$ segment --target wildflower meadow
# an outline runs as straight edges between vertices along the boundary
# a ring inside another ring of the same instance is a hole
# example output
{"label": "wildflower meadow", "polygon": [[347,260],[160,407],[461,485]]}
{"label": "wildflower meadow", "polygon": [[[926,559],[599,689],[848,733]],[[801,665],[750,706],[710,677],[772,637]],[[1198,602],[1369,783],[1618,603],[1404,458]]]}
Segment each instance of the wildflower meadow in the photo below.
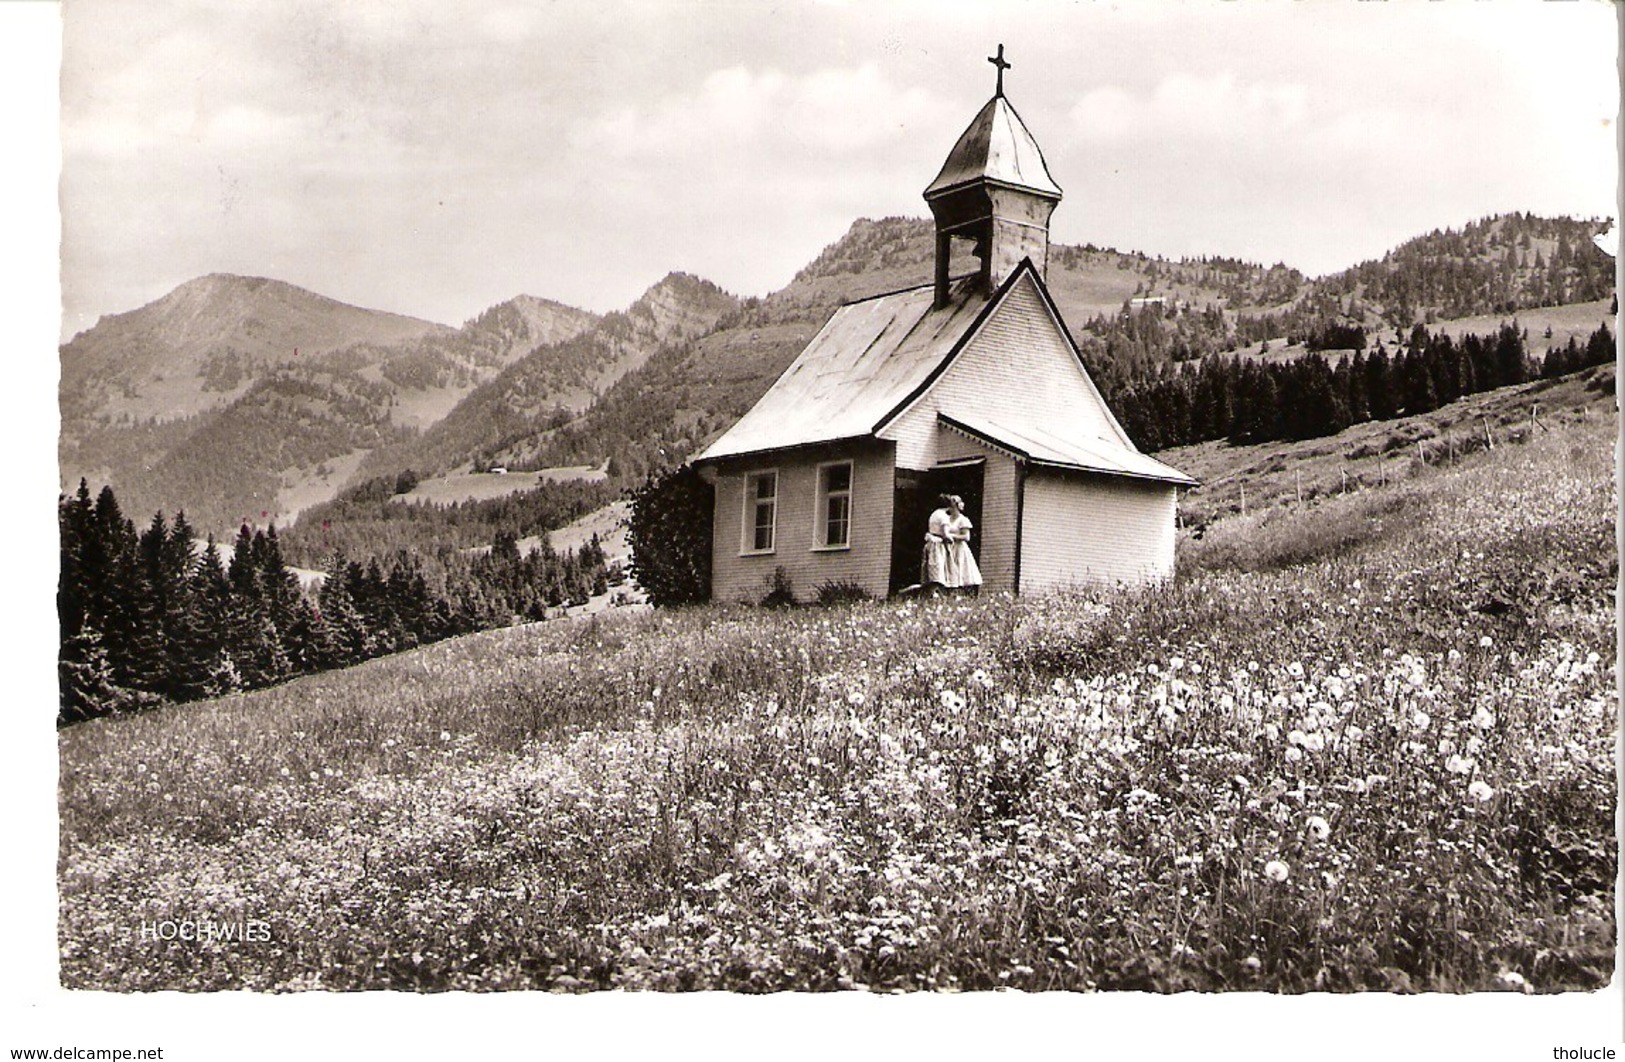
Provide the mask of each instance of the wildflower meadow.
{"label": "wildflower meadow", "polygon": [[[1151,592],[936,599],[780,610],[705,606],[543,623],[464,637],[266,690],[81,724],[61,733],[60,975],[66,987],[119,990],[959,990],[1561,991],[1598,989],[1612,976],[1614,949],[1616,675],[1613,416],[1597,416],[1374,489],[1217,521],[1181,547],[1178,577]],[[181,919],[264,923],[266,940],[155,940],[151,925]]]}

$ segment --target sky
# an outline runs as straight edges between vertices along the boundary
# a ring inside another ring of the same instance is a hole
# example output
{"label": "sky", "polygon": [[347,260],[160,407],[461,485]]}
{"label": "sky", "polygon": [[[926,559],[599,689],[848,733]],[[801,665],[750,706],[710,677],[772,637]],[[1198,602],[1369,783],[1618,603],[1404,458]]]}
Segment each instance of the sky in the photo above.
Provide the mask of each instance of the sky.
{"label": "sky", "polygon": [[348,302],[456,324],[522,291],[602,312],[624,307],[670,270],[693,272],[743,296],[774,291],[860,217],[927,216],[921,194],[957,137],[994,88],[988,57],[1001,42],[1011,63],[1006,92],[1035,136],[1066,196],[1053,220],[1053,239],[1172,256],[1212,254],[1294,266],[1316,276],[1380,255],[1410,237],[1506,210],[1605,217],[1615,213],[1615,14],[1603,0],[1538,2],[1009,2],[1005,3],[621,0],[597,3],[328,0],[65,0],[61,94],[64,337],[212,271],[276,277]]}

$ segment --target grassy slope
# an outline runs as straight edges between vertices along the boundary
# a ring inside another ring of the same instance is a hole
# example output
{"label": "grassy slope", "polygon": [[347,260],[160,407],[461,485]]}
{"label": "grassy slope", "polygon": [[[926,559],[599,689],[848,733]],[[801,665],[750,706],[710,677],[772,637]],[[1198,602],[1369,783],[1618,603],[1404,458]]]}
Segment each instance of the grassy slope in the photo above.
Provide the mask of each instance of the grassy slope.
{"label": "grassy slope", "polygon": [[1179,505],[1185,525],[1198,528],[1220,517],[1240,513],[1243,490],[1250,513],[1297,501],[1300,493],[1304,501],[1397,481],[1417,473],[1424,460],[1431,467],[1484,448],[1486,421],[1492,441],[1504,442],[1528,437],[1533,410],[1535,432],[1544,433],[1567,421],[1611,416],[1614,409],[1614,367],[1602,366],[1553,381],[1538,381],[1474,395],[1424,415],[1360,424],[1331,437],[1237,447],[1222,440],[1160,451],[1158,458],[1200,480],[1200,486],[1185,493]]}
{"label": "grassy slope", "polygon": [[428,502],[443,505],[466,501],[480,501],[503,497],[534,488],[538,482],[600,481],[605,478],[603,471],[585,466],[571,466],[531,472],[516,472],[500,475],[483,472],[458,472],[423,478],[414,489],[393,499],[401,503]]}
{"label": "grassy slope", "polygon": [[[73,988],[470,988],[966,988],[1594,989],[1613,964],[1614,540],[1611,414],[1554,421],[1552,431],[1372,490],[1314,500],[1299,511],[1220,521],[1184,550],[1173,586],[1123,598],[982,599],[781,612],[727,609],[616,615],[480,634],[258,693],[77,727],[62,733],[62,979]],[[276,939],[269,945],[156,947],[137,941],[139,922],[182,912],[267,920]]]}

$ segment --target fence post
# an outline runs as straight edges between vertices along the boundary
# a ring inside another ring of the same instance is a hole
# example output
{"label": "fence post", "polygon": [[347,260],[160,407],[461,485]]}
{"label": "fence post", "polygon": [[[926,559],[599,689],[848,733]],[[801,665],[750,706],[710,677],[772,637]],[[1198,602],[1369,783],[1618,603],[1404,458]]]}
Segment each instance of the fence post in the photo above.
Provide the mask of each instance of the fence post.
{"label": "fence post", "polygon": [[1295,491],[1297,504],[1301,506],[1302,502],[1301,479],[1301,470],[1295,468]]}
{"label": "fence post", "polygon": [[1341,493],[1346,495],[1347,491],[1347,473],[1345,468],[1340,467],[1341,483]]}
{"label": "fence post", "polygon": [[1247,511],[1246,494],[1245,483],[1240,483],[1240,501],[1241,515],[1245,518]]}
{"label": "fence post", "polygon": [[1494,439],[1486,416],[1481,416],[1481,421],[1486,441],[1486,449],[1490,450],[1494,450]]}

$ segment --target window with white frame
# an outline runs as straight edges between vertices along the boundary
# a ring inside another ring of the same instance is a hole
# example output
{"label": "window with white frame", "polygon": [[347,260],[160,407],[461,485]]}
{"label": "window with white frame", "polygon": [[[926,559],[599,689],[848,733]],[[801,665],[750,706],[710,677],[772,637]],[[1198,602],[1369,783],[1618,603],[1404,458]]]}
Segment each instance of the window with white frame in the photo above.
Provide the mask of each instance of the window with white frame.
{"label": "window with white frame", "polygon": [[744,499],[745,504],[741,550],[745,553],[769,553],[774,552],[777,502],[777,470],[746,474],[745,480]]}
{"label": "window with white frame", "polygon": [[816,541],[819,548],[835,549],[849,547],[851,538],[853,463],[848,461],[820,465],[818,472],[817,536]]}

